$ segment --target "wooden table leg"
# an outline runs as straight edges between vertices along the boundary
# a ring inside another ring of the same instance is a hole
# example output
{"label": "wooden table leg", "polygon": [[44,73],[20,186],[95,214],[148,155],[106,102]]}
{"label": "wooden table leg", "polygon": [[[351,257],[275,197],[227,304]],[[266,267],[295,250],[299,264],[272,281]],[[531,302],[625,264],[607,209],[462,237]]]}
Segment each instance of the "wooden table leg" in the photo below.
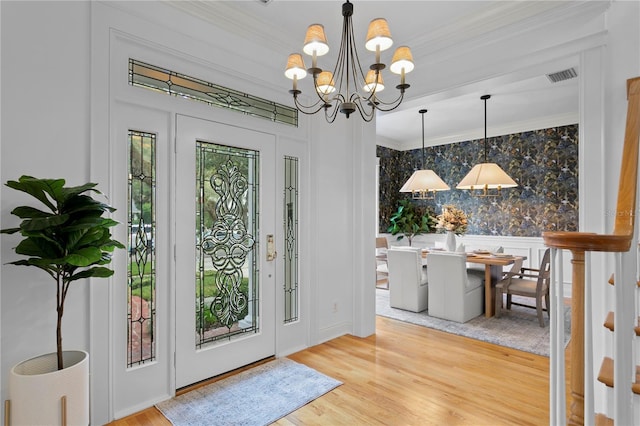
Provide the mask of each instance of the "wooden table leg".
{"label": "wooden table leg", "polygon": [[495,293],[495,288],[492,284],[491,269],[491,265],[487,264],[485,266],[485,316],[488,317],[494,316],[495,312],[495,298],[494,291]]}
{"label": "wooden table leg", "polygon": [[491,317],[495,315],[495,285],[502,276],[502,266],[497,265],[493,265],[485,264],[485,317]]}

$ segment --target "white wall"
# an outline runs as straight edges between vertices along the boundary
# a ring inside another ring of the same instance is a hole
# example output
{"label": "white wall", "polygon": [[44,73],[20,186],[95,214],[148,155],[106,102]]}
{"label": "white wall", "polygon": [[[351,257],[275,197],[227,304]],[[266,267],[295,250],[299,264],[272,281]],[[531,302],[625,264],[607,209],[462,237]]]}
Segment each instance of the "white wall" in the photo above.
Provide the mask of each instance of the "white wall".
{"label": "white wall", "polygon": [[[1,2],[2,114],[0,175],[3,182],[27,174],[50,177],[65,177],[72,185],[90,180],[90,123],[91,56],[106,52],[90,52],[90,4],[86,2]],[[331,127],[313,119],[308,130],[312,149],[309,154],[311,193],[309,205],[311,225],[309,246],[311,261],[310,278],[312,290],[311,344],[348,332],[364,336],[372,331],[373,284],[373,259],[375,141],[371,125],[359,126],[359,119],[340,117]],[[53,286],[41,272],[2,264],[1,268],[2,400],[6,395],[6,372],[15,363],[27,357],[54,350],[54,329]],[[534,30],[527,38],[520,35],[501,45],[467,50],[468,55],[434,61],[434,76],[429,83],[435,91],[490,77],[540,61],[547,57],[564,54],[577,46],[589,46],[589,42],[579,38],[602,29],[602,20],[594,17],[593,21],[579,27],[557,25],[553,31]],[[613,2],[605,23],[609,32],[604,67],[605,152],[610,154],[593,169],[607,178],[601,193],[615,193],[622,131],[621,114],[626,108],[623,92],[625,78],[640,75],[638,31],[640,16],[638,2]],[[89,347],[87,287],[80,283],[70,296],[65,315],[65,346],[84,349]],[[17,220],[8,212],[27,199],[3,186],[0,190],[2,227],[13,226]],[[0,254],[4,263],[15,258],[12,250],[18,239],[14,237],[2,236]],[[169,25],[182,25],[185,31],[193,31],[181,16],[158,14]],[[596,214],[596,222],[606,216],[607,206],[602,206]],[[151,10],[150,2],[132,6]],[[93,404],[106,405],[107,401],[99,400]],[[448,74],[450,69],[462,71]],[[93,368],[109,368],[103,364]]]}
{"label": "white wall", "polygon": [[[89,170],[89,56],[89,25],[90,9],[88,3],[3,2],[1,6],[2,55],[1,180],[3,185],[0,189],[1,209],[0,224],[1,228],[17,226],[19,220],[9,212],[16,206],[31,202],[30,198],[4,186],[5,181],[19,178],[23,174],[49,178],[64,177],[71,186],[88,182]],[[3,263],[1,267],[2,361],[0,368],[4,380],[9,369],[16,363],[27,358],[56,350],[55,337],[56,314],[55,307],[55,283],[42,271],[4,264],[18,258],[12,250],[19,240],[18,236],[2,235],[1,242]],[[85,283],[76,283],[69,292],[63,324],[63,344],[65,348],[88,349],[87,297],[88,291]],[[3,401],[6,394],[6,380],[2,382]]]}
{"label": "white wall", "polygon": [[[364,313],[360,312],[361,308],[356,308],[365,324],[354,324],[354,299],[359,303],[366,298],[370,298],[373,306],[373,288],[365,285],[375,279],[373,263],[364,266],[366,272],[360,273],[361,259],[374,259],[374,236],[372,232],[375,219],[375,209],[374,200],[366,194],[374,194],[375,178],[375,145],[372,126],[362,128],[360,118],[356,116],[347,120],[341,116],[332,124],[327,124],[322,117],[315,117],[312,126],[313,139],[310,146],[312,185],[311,190],[314,196],[312,218],[312,249],[314,288],[318,308],[318,343],[359,328],[355,334],[365,336],[374,332],[374,310],[369,309]],[[353,188],[347,192],[344,188]]]}

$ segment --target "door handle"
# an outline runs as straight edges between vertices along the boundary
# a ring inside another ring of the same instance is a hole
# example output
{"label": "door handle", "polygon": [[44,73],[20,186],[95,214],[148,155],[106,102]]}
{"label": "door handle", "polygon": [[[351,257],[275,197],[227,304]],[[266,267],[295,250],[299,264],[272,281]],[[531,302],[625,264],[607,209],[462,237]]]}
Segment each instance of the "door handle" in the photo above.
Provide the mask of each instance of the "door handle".
{"label": "door handle", "polygon": [[277,257],[277,253],[275,249],[274,235],[272,234],[268,234],[267,237],[267,261],[273,261]]}

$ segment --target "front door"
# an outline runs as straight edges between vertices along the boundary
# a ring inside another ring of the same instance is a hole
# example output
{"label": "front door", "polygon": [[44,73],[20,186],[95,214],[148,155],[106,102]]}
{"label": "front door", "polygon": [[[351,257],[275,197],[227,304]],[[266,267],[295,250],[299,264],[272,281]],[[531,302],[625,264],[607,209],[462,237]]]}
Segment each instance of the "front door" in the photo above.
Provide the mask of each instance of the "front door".
{"label": "front door", "polygon": [[273,240],[275,232],[275,136],[215,122],[178,115],[176,122],[176,223],[175,227],[176,291],[176,387],[180,388],[273,355],[275,351],[275,267],[273,259]]}

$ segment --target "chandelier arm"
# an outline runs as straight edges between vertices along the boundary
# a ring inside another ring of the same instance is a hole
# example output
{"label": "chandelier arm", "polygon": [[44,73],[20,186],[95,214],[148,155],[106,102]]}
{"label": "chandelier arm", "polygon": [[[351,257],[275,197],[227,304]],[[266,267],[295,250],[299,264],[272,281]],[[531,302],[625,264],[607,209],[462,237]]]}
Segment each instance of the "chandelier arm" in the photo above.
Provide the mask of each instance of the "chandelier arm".
{"label": "chandelier arm", "polygon": [[[350,101],[355,104],[361,116],[366,122],[370,122],[375,115],[376,105],[375,106],[376,99],[375,95],[370,96],[363,99],[359,93],[353,93],[350,98]],[[370,107],[365,107],[365,103],[369,106]]]}
{"label": "chandelier arm", "polygon": [[362,98],[361,98],[355,94],[351,96],[353,97],[352,101],[354,104],[362,119],[366,122],[371,122],[375,114],[375,108],[368,108],[369,113],[367,111],[362,103]]}
{"label": "chandelier arm", "polygon": [[[336,88],[337,92],[342,96],[342,101],[345,101],[344,97],[342,94],[343,90],[344,78],[344,74],[347,74],[347,79],[349,74],[344,72],[347,71],[345,62],[348,55],[347,47],[348,45],[348,29],[349,17],[345,17],[343,21],[342,35],[338,54],[338,58],[335,65],[333,72],[334,79],[337,79],[338,84]],[[347,81],[347,94],[349,86]]]}
{"label": "chandelier arm", "polygon": [[319,103],[326,103],[325,99],[322,96],[319,90],[318,91],[317,78],[317,74],[313,74],[313,81],[314,91],[318,98],[318,99],[314,105],[314,106],[318,104]]}
{"label": "chandelier arm", "polygon": [[[354,80],[353,82],[354,86],[354,93],[360,94],[360,91],[364,86],[366,82],[366,77],[363,71],[361,63],[359,57],[358,51],[356,47],[355,40],[353,25],[350,25],[350,38],[352,43],[350,44],[352,61],[351,64],[351,69]],[[377,85],[377,74],[376,76],[375,84]],[[365,96],[360,96],[361,98]]]}
{"label": "chandelier arm", "polygon": [[345,19],[344,33],[343,36],[346,42],[345,48],[346,52],[345,59],[346,63],[342,65],[344,65],[344,74],[346,74],[346,90],[347,96],[351,97],[349,94],[352,86],[354,86],[357,93],[357,89],[356,80],[357,76],[354,72],[353,75],[354,82],[351,81],[352,71],[354,64],[354,44],[355,40],[353,36],[353,28],[352,23],[351,16],[347,16]]}
{"label": "chandelier arm", "polygon": [[298,110],[304,114],[312,115],[318,112],[327,105],[322,99],[317,101],[312,105],[307,106],[302,104],[298,99],[297,95],[294,95],[294,102]]}
{"label": "chandelier arm", "polygon": [[377,105],[388,106],[395,108],[397,103],[402,100],[403,96],[404,96],[404,92],[401,91],[397,98],[392,101],[385,101],[381,100],[378,96],[375,97],[376,103],[376,108],[377,108],[382,111],[388,111],[384,109]]}
{"label": "chandelier arm", "polygon": [[338,105],[340,104],[335,104],[337,105],[333,106],[332,111],[331,113],[328,112],[330,108],[329,107],[325,108],[325,117],[326,121],[330,124],[334,122],[337,116],[337,114],[339,110]]}
{"label": "chandelier arm", "polygon": [[374,98],[376,99],[376,103],[375,108],[376,109],[380,111],[385,112],[391,111],[395,109],[402,103],[404,96],[404,91],[401,91],[400,95],[394,101],[390,102],[385,102],[381,101],[378,97]]}
{"label": "chandelier arm", "polygon": [[[374,81],[374,85],[371,91],[367,94],[361,93],[360,90],[363,90],[367,80],[360,61],[358,51],[354,42],[350,44],[351,50],[351,55],[353,59],[351,65],[351,70],[354,80],[354,90],[350,97],[351,102],[356,104],[361,116],[366,122],[370,122],[375,115],[375,110],[378,102],[376,92],[380,74],[385,65],[375,64],[378,67],[371,66],[370,69],[375,70]],[[353,25],[350,28],[350,37],[353,42],[355,39]],[[371,107],[365,109],[365,103]]]}

